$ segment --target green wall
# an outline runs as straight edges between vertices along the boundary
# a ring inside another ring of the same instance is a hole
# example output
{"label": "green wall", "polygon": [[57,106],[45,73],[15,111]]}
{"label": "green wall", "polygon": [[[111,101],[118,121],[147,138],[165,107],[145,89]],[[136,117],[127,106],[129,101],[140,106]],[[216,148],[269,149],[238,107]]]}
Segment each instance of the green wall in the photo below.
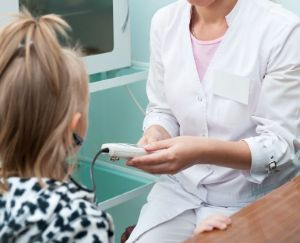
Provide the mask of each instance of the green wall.
{"label": "green wall", "polygon": [[[106,143],[120,142],[129,143],[136,143],[142,135],[142,124],[144,116],[134,103],[129,94],[126,86],[122,86],[116,88],[94,93],[91,95],[88,136],[81,151],[81,156],[91,158],[98,151],[101,144]],[[145,92],[145,81],[141,81],[128,86],[132,91],[144,108],[147,103]]]}
{"label": "green wall", "polygon": [[149,58],[149,35],[150,25],[151,19],[153,15],[159,8],[175,1],[176,0],[130,0],[131,25],[132,35],[132,48],[133,46],[132,55],[133,53],[132,59],[143,62],[148,62]]}
{"label": "green wall", "polygon": [[277,1],[283,5],[283,6],[299,15],[300,15],[300,4],[299,0],[279,0]]}

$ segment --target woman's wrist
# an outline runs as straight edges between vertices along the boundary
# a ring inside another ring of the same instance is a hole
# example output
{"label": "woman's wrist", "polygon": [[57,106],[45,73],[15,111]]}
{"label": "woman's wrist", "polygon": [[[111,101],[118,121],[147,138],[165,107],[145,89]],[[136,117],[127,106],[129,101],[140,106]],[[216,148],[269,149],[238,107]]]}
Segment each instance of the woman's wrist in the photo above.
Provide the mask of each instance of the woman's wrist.
{"label": "woman's wrist", "polygon": [[218,140],[214,139],[200,138],[198,148],[199,146],[197,157],[200,159],[198,160],[200,163],[204,163],[217,165],[227,167],[244,170],[249,170],[251,167],[251,152],[246,142],[242,141],[226,141]]}
{"label": "woman's wrist", "polygon": [[160,125],[152,125],[148,128],[147,128],[144,134],[156,132],[154,133],[159,137],[158,140],[161,140],[171,138],[170,134],[169,134],[165,128]]}
{"label": "woman's wrist", "polygon": [[146,129],[144,133],[142,138],[139,140],[138,144],[143,145],[147,145],[154,142],[166,139],[171,138],[170,134],[161,126],[159,125],[152,125]]}

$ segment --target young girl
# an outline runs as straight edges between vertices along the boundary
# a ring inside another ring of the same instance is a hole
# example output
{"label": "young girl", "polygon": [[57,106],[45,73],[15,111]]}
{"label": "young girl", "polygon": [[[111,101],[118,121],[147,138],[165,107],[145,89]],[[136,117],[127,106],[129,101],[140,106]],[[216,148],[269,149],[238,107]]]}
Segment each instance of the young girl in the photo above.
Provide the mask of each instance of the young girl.
{"label": "young girl", "polygon": [[79,144],[78,138],[84,137],[87,129],[88,89],[87,75],[83,63],[78,54],[71,50],[60,46],[56,35],[66,36],[65,30],[70,27],[63,20],[54,15],[47,15],[35,20],[25,9],[17,18],[0,32],[0,158],[1,162],[0,177],[0,242],[113,242],[113,228],[111,216],[97,209],[92,202],[93,195],[79,188],[75,183],[68,179],[71,172],[71,167],[68,161],[76,152]]}

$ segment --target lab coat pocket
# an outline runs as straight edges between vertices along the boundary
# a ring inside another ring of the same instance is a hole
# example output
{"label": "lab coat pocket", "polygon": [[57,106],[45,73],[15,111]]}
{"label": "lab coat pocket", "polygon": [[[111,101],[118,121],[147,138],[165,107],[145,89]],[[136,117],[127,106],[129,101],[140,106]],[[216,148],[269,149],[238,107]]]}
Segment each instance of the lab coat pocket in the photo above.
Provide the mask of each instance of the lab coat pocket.
{"label": "lab coat pocket", "polygon": [[250,79],[249,78],[236,75],[228,73],[223,71],[215,70],[214,75],[213,91],[214,95],[217,95],[240,103],[246,105],[248,105],[249,93]]}
{"label": "lab coat pocket", "polygon": [[230,128],[234,127],[238,129],[239,127],[243,127],[246,123],[250,122],[249,109],[248,103],[249,99],[250,80],[249,78],[240,76],[222,71],[214,71],[214,80],[212,90],[211,110],[212,112],[212,120],[214,120],[216,124],[225,128]]}

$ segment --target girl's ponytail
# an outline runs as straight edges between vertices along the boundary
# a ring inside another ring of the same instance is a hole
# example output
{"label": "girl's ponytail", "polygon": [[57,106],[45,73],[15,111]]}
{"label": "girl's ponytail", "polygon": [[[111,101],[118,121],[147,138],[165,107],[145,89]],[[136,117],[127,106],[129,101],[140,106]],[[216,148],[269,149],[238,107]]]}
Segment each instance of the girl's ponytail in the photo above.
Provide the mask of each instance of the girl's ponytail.
{"label": "girl's ponytail", "polygon": [[57,36],[67,37],[66,31],[70,29],[69,25],[61,18],[54,14],[46,15],[36,19],[25,9],[23,9],[20,14],[15,16],[15,20],[6,27],[0,32],[0,74],[2,74],[10,63],[17,55],[25,55],[26,71],[28,78],[32,77],[32,72],[34,72],[31,59],[34,51],[37,56],[39,62],[43,70],[42,70],[49,79],[50,84],[54,91],[59,90],[59,71],[62,60],[62,54],[61,56],[62,49]]}

